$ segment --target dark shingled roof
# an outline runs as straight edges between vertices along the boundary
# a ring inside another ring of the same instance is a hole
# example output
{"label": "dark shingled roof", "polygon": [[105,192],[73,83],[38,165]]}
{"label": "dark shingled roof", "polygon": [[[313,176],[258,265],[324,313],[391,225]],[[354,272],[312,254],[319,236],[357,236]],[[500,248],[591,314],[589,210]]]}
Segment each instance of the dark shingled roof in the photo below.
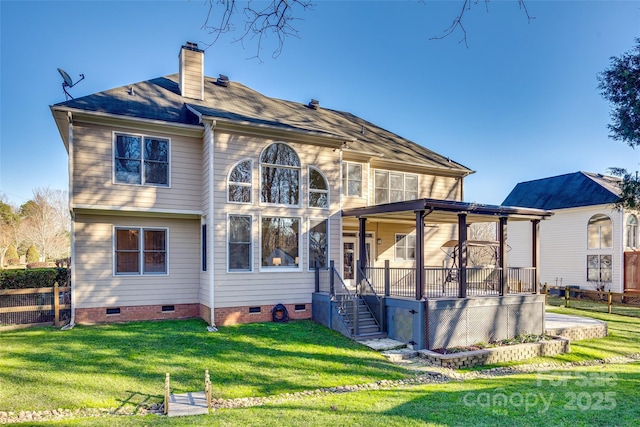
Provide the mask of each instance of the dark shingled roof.
{"label": "dark shingled roof", "polygon": [[187,106],[205,116],[258,126],[268,126],[284,130],[294,130],[343,139],[347,141],[347,149],[358,152],[374,153],[387,160],[447,170],[451,173],[464,175],[474,172],[464,166],[411,141],[394,134],[350,113],[324,108],[313,109],[304,104],[268,97],[235,81],[230,82],[228,87],[217,86],[215,78],[205,77],[205,101],[200,101],[182,97],[178,85],[178,75],[174,74],[117,88],[56,104],[54,107],[60,107],[132,117],[187,124],[198,124],[198,118]]}
{"label": "dark shingled roof", "polygon": [[549,210],[614,203],[618,200],[618,178],[586,172],[576,172],[557,176],[518,183],[504,201],[502,205],[535,208]]}

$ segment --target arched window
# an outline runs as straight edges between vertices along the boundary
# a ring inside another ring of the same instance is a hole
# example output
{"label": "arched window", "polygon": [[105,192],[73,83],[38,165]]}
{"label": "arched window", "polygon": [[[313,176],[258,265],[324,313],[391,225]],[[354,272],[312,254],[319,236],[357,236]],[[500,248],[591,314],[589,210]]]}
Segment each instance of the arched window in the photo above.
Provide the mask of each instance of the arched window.
{"label": "arched window", "polygon": [[323,174],[317,169],[313,167],[309,167],[309,207],[328,208],[329,206],[329,188],[326,180]]}
{"label": "arched window", "polygon": [[596,214],[591,217],[588,223],[588,249],[612,248],[612,222],[610,218],[603,214]]}
{"label": "arched window", "polygon": [[275,143],[268,146],[263,152],[260,157],[261,175],[261,202],[265,203],[295,206],[299,205],[300,173],[301,168],[299,158],[295,151],[289,146],[283,143]]}
{"label": "arched window", "polygon": [[626,229],[626,237],[627,247],[634,248],[638,248],[638,221],[636,215],[630,215],[627,220]]}
{"label": "arched window", "polygon": [[228,180],[228,201],[235,203],[251,203],[252,185],[252,165],[250,160],[245,160],[238,163],[230,172]]}

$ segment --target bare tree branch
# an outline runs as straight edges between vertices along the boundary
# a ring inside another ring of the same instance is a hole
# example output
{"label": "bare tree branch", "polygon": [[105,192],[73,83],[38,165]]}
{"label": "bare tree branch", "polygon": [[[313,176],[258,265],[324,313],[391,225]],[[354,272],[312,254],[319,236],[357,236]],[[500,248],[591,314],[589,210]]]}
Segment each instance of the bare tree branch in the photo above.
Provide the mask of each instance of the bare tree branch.
{"label": "bare tree branch", "polygon": [[[459,43],[464,43],[467,48],[469,47],[467,40],[467,32],[463,22],[466,13],[472,9],[472,5],[478,5],[481,0],[464,0],[461,8],[459,14],[455,16],[450,26],[445,29],[442,35],[430,37],[430,40],[440,40],[446,38],[458,30],[462,32],[462,37]],[[520,9],[523,10],[529,23],[536,18],[529,14],[525,0],[517,0]],[[483,0],[487,14],[489,11],[489,4],[490,0]]]}
{"label": "bare tree branch", "polygon": [[[271,56],[275,58],[281,54],[286,38],[291,37],[299,38],[299,32],[293,25],[294,21],[301,20],[298,16],[301,12],[312,9],[313,5],[310,0],[273,0],[266,2],[262,1],[248,0],[242,8],[242,13],[244,17],[244,28],[240,36],[233,42],[240,42],[244,47],[245,41],[257,39],[257,44],[255,57],[259,60],[264,40],[271,34],[277,37],[277,44]],[[211,43],[205,43],[209,48],[224,34],[237,31],[232,19],[238,14],[238,5],[236,0],[207,0],[209,7],[205,22],[202,28],[215,36]],[[219,24],[216,26],[209,25],[215,13],[214,9],[222,9]]]}

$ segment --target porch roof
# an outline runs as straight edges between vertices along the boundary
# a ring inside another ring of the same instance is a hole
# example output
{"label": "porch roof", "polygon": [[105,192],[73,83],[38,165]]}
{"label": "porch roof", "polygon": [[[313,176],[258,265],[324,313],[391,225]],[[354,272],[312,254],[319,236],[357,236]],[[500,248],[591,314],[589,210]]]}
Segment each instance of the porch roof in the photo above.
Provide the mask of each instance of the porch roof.
{"label": "porch roof", "polygon": [[342,217],[358,217],[384,220],[415,221],[415,211],[427,211],[428,215],[424,220],[430,223],[445,223],[458,224],[458,214],[466,214],[468,223],[497,221],[500,217],[515,221],[541,220],[549,218],[554,212],[541,209],[506,206],[489,205],[457,201],[424,198],[420,199],[342,210]]}

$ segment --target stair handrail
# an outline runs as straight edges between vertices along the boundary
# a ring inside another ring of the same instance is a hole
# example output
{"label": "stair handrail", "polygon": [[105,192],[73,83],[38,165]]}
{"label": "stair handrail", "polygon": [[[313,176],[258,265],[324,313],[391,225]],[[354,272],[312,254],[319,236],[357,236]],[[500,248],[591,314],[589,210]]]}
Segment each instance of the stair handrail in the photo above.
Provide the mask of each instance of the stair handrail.
{"label": "stair handrail", "polygon": [[[358,315],[357,314],[357,300],[355,295],[348,289],[339,273],[338,272],[332,262],[330,266],[331,273],[334,279],[338,279],[339,287],[342,292],[340,293],[336,292],[335,287],[335,281],[334,283],[332,299],[337,302],[337,307],[340,319],[348,332],[352,337],[357,334],[358,329],[357,322]],[[352,334],[351,329],[346,323],[343,315],[347,314],[349,310],[348,303],[351,302],[351,307],[353,311],[354,325]]]}
{"label": "stair handrail", "polygon": [[382,298],[378,295],[365,273],[362,269],[360,265],[358,265],[358,276],[360,277],[359,284],[360,293],[363,295],[373,295],[378,305],[379,309],[378,315],[374,314],[376,313],[365,299],[363,297],[363,301],[367,307],[369,311],[373,314],[373,318],[378,326],[382,329],[381,325],[383,318],[383,312],[384,308]]}

